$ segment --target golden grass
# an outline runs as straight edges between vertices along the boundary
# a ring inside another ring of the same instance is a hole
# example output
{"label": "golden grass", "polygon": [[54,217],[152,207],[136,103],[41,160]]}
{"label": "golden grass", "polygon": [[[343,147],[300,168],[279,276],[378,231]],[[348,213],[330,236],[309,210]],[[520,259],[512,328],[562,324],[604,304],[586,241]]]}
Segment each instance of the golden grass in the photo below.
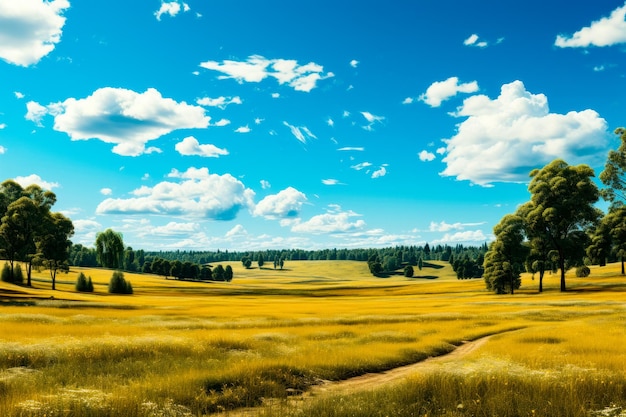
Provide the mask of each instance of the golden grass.
{"label": "golden grass", "polygon": [[[626,279],[619,275],[618,265],[593,269],[588,279],[568,275],[569,292],[560,294],[557,274],[544,278],[545,293],[537,294],[537,282],[524,275],[522,288],[513,296],[497,296],[484,290],[483,280],[458,281],[449,266],[420,272],[438,279],[371,276],[364,262],[338,261],[289,261],[284,271],[254,268],[247,270],[233,262],[234,280],[230,283],[206,283],[177,281],[151,275],[124,274],[133,285],[134,295],[108,295],[107,287],[112,271],[76,268],[57,279],[57,291],[51,291],[46,271],[35,274],[34,289],[0,282],[0,416],[187,416],[262,404],[262,398],[284,397],[290,392],[303,390],[320,379],[339,379],[398,366],[449,351],[463,341],[494,334],[486,344],[459,363],[450,363],[434,375],[418,376],[395,390],[394,399],[371,392],[346,399],[341,407],[333,400],[324,399],[305,408],[305,415],[373,415],[374,409],[397,415],[521,415],[496,406],[506,393],[516,398],[516,404],[531,413],[533,401],[541,402],[561,388],[579,394],[575,399],[564,397],[558,405],[533,408],[552,415],[588,402],[584,413],[610,406],[619,399],[625,407]],[[95,291],[92,295],[74,292],[76,276],[81,271],[93,279]],[[297,411],[286,405],[278,411],[266,410],[270,415],[288,415]],[[363,407],[362,401],[371,402],[377,407]]]}

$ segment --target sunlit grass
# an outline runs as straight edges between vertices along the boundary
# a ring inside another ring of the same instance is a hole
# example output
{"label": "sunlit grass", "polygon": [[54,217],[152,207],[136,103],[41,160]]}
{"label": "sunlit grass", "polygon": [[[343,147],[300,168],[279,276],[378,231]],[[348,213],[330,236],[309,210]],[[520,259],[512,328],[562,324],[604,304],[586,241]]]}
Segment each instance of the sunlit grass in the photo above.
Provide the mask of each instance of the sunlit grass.
{"label": "sunlit grass", "polygon": [[[323,399],[305,406],[305,415],[532,415],[581,415],[623,401],[625,389],[626,356],[623,352],[626,326],[625,281],[616,265],[593,269],[588,279],[568,275],[569,293],[558,292],[558,275],[544,278],[545,293],[537,293],[537,282],[524,275],[522,289],[515,296],[496,296],[486,291],[482,280],[457,281],[449,266],[423,274],[437,274],[438,279],[374,278],[361,261],[313,262],[287,262],[284,271],[254,268],[248,270],[232,262],[236,275],[232,283],[181,282],[151,275],[125,273],[125,277],[133,284],[134,295],[109,295],[106,290],[112,271],[80,268],[58,278],[57,291],[52,291],[45,271],[35,274],[34,289],[0,282],[0,416],[193,416],[240,407],[262,405],[264,398],[282,398],[306,390],[311,384],[384,370],[450,351],[463,341],[493,335],[486,344],[462,360],[442,365],[437,372],[417,376],[393,389],[347,397],[340,403],[335,399]],[[73,291],[78,271],[92,278],[96,290],[90,295]],[[508,395],[523,412],[513,413],[511,408],[496,405]],[[273,415],[295,414],[293,403],[285,402]],[[554,395],[560,399],[547,407],[548,396]],[[587,407],[568,414],[573,407]]]}

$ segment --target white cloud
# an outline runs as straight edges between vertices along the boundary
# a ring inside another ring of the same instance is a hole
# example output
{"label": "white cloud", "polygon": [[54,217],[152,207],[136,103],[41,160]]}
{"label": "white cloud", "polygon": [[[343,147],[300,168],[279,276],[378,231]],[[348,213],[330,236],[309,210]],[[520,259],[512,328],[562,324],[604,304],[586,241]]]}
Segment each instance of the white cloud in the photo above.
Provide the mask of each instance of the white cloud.
{"label": "white cloud", "polygon": [[340,184],[339,180],[335,179],[322,179],[322,183],[325,185],[336,185]]}
{"label": "white cloud", "polygon": [[175,17],[181,10],[185,12],[191,10],[187,3],[176,1],[166,2],[168,1],[162,1],[160,8],[154,14],[157,20],[161,20],[162,15],[166,14],[171,17]]}
{"label": "white cloud", "polygon": [[440,175],[455,177],[459,180],[468,180],[476,184],[487,186],[494,182],[526,182],[531,169],[542,166],[557,158],[561,158],[571,163],[592,163],[604,161],[607,150],[607,122],[594,110],[572,111],[566,114],[550,113],[546,95],[529,93],[520,80],[502,86],[500,96],[493,100],[483,94],[467,98],[455,116],[468,118],[458,125],[456,136],[446,140],[446,154],[442,161],[448,165]]}
{"label": "white cloud", "polygon": [[326,122],[328,126],[332,127],[334,126],[334,122],[332,118],[328,118]]}
{"label": "white cloud", "polygon": [[477,82],[475,81],[459,84],[459,80],[458,77],[451,77],[444,81],[435,82],[428,87],[425,93],[420,95],[419,99],[432,107],[439,107],[443,101],[450,99],[460,93],[473,93],[479,90]]}
{"label": "white cloud", "polygon": [[[61,103],[54,103],[47,106],[47,112],[55,117],[54,129],[68,134],[72,140],[86,140],[94,138],[115,145],[112,152],[125,156],[135,156],[160,150],[153,147],[146,149],[146,143],[178,129],[205,128],[209,125],[210,117],[206,116],[203,107],[190,105],[184,102],[179,103],[169,98],[163,98],[157,90],[151,88],[142,93],[120,88],[105,87],[97,90],[89,97],[81,99],[70,98]],[[40,122],[42,115],[41,105],[31,102],[33,108],[27,106],[29,110],[27,117],[36,123]]]}
{"label": "white cloud", "polygon": [[49,112],[48,108],[34,101],[29,101],[26,106],[27,108],[27,113],[24,118],[38,125],[36,126],[43,127],[42,120]]}
{"label": "white cloud", "polygon": [[226,119],[220,119],[220,120],[212,124],[212,126],[221,127],[229,125],[231,123],[230,120]]}
{"label": "white cloud", "polygon": [[465,231],[453,233],[447,233],[440,239],[433,240],[431,243],[434,244],[441,244],[470,243],[481,243],[486,242],[492,240],[492,239],[488,237],[480,230],[476,230],[472,231]]}
{"label": "white cloud", "polygon": [[359,61],[354,59],[350,61],[350,67],[351,65],[354,69],[355,68],[359,65]]}
{"label": "white cloud", "polygon": [[35,0],[0,0],[0,58],[9,63],[25,67],[37,63],[54,49],[56,44],[60,42],[66,18],[61,14],[70,6],[69,0],[55,0],[51,1]]}
{"label": "white cloud", "polygon": [[424,162],[427,162],[432,161],[435,159],[435,155],[431,152],[425,151],[427,150],[422,150],[418,155],[419,159]]}
{"label": "white cloud", "polygon": [[267,189],[271,188],[271,185],[269,181],[265,180],[261,180],[260,182],[262,189]]}
{"label": "white cloud", "polygon": [[241,126],[236,129],[235,130],[236,133],[249,133],[251,130],[248,125],[244,126]]}
{"label": "white cloud", "polygon": [[402,104],[412,104],[414,102],[414,98],[410,97],[406,97],[402,102]]}
{"label": "white cloud", "polygon": [[319,234],[336,233],[344,233],[357,231],[361,229],[365,226],[365,221],[361,219],[354,221],[350,221],[355,217],[360,217],[360,215],[352,211],[341,211],[340,207],[332,206],[328,213],[314,216],[306,222],[300,222],[294,225],[291,229],[293,232]]}
{"label": "white cloud", "polygon": [[175,145],[175,149],[182,155],[190,156],[193,155],[207,157],[212,157],[216,158],[220,156],[229,154],[227,150],[219,148],[214,145],[210,144],[200,144],[196,138],[191,136],[185,138],[180,142]]}
{"label": "white cloud", "polygon": [[378,178],[383,177],[388,173],[384,165],[377,170],[372,173],[371,178]]}
{"label": "white cloud", "polygon": [[558,35],[555,41],[555,45],[562,48],[569,47],[583,47],[596,46],[600,47],[609,46],[622,43],[626,43],[626,4],[612,11],[609,17],[604,17],[599,20],[592,22],[590,26],[584,27],[570,36],[562,35]]}
{"label": "white cloud", "polygon": [[440,147],[438,148],[437,148],[435,152],[440,155],[441,155],[445,154],[446,150],[446,148],[444,147]]}
{"label": "white cloud", "polygon": [[199,224],[194,222],[187,222],[183,223],[179,222],[169,222],[168,224],[147,229],[147,234],[159,236],[171,237],[180,236],[186,236],[199,230]]}
{"label": "white cloud", "polygon": [[268,59],[262,56],[256,55],[252,55],[245,61],[241,61],[225,60],[221,62],[213,61],[200,62],[200,66],[207,69],[217,71],[225,75],[218,76],[219,79],[233,79],[240,83],[247,82],[260,82],[269,77],[275,78],[279,84],[286,84],[298,91],[309,92],[316,87],[318,81],[335,76],[331,72],[325,73],[322,66],[312,62],[304,65],[299,65],[296,60],[276,59]]}
{"label": "white cloud", "polygon": [[488,43],[485,41],[480,41],[479,43],[479,37],[477,34],[473,34],[468,37],[468,38],[464,40],[463,44],[467,46],[472,46],[477,47],[484,48],[488,46]]}
{"label": "white cloud", "polygon": [[225,234],[225,237],[228,238],[238,237],[247,236],[248,234],[247,230],[240,224],[238,224],[235,226]]}
{"label": "white cloud", "polygon": [[22,99],[26,96],[23,93],[16,91],[15,90],[14,94],[17,99]]}
{"label": "white cloud", "polygon": [[100,191],[101,194],[107,196],[112,194],[112,189],[110,188],[102,188]]}
{"label": "white cloud", "polygon": [[242,104],[242,100],[239,96],[231,97],[227,97],[221,96],[216,98],[212,98],[206,97],[197,99],[196,102],[199,105],[210,107],[217,107],[221,109],[225,109],[228,105],[233,104]]}
{"label": "white cloud", "polygon": [[385,119],[384,118],[383,116],[377,116],[372,114],[372,113],[365,111],[360,113],[362,114],[362,116],[371,124],[375,123],[376,122],[381,122]]}
{"label": "white cloud", "polygon": [[464,223],[458,222],[451,224],[444,221],[439,222],[439,223],[431,221],[429,227],[429,232],[448,232],[452,230],[462,230],[466,228],[466,227],[470,227],[479,226],[484,224],[484,222],[474,223]]}
{"label": "white cloud", "polygon": [[276,99],[280,97],[280,93],[273,93],[272,92],[271,97]]}
{"label": "white cloud", "polygon": [[307,139],[318,139],[307,127],[299,127],[293,126],[288,123],[284,120],[283,124],[288,127],[295,138],[301,142],[305,144],[307,143]]}
{"label": "white cloud", "polygon": [[267,219],[288,219],[298,217],[303,204],[307,201],[306,195],[292,187],[289,187],[276,194],[267,196],[260,201],[253,210],[253,214],[256,216],[261,216]]}
{"label": "white cloud", "polygon": [[2,154],[6,153],[6,148],[2,146],[0,146],[0,154]]}
{"label": "white cloud", "polygon": [[255,118],[254,122],[256,125],[260,125],[265,119],[257,117],[258,118]]}
{"label": "white cloud", "polygon": [[5,129],[7,126],[5,123],[0,123],[0,130]]}
{"label": "white cloud", "polygon": [[102,229],[102,225],[98,222],[94,220],[88,219],[80,219],[72,221],[76,233],[81,233],[94,232],[98,231]]}
{"label": "white cloud", "polygon": [[124,199],[106,199],[99,204],[96,210],[96,214],[106,214],[169,215],[220,220],[233,220],[242,208],[253,207],[254,192],[244,186],[244,184],[229,174],[220,175],[216,174],[210,174],[207,168],[191,168],[184,172],[172,170],[168,176],[179,181],[163,181],[152,187],[143,186],[133,191],[133,197]]}
{"label": "white cloud", "polygon": [[351,166],[351,168],[357,170],[361,170],[369,167],[372,166],[372,163],[368,162],[365,162],[361,163]]}
{"label": "white cloud", "polygon": [[343,148],[339,148],[338,151],[361,151],[361,152],[365,150],[365,148],[363,147],[341,147]]}
{"label": "white cloud", "polygon": [[59,183],[55,182],[51,182],[43,180],[40,176],[35,174],[32,174],[28,176],[19,176],[14,178],[14,181],[21,185],[24,188],[30,185],[34,184],[40,186],[42,189],[51,190],[59,187]]}

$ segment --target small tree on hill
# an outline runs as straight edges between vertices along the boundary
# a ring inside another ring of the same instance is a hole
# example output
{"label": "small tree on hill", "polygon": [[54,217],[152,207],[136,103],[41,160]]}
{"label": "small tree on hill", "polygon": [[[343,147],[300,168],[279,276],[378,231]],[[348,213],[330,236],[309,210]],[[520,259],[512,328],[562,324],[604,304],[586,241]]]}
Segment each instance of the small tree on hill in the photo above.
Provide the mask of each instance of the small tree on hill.
{"label": "small tree on hill", "polygon": [[231,266],[229,265],[227,265],[224,269],[224,280],[228,282],[231,282],[233,278],[233,271]]}
{"label": "small tree on hill", "polygon": [[258,257],[258,261],[257,262],[260,270],[263,267],[264,263],[264,258],[262,253],[259,253]]}
{"label": "small tree on hill", "polygon": [[5,262],[4,267],[3,265],[2,271],[0,275],[0,279],[4,282],[13,283],[13,275],[11,269],[11,268],[8,262]]}
{"label": "small tree on hill", "polygon": [[404,276],[407,277],[413,277],[414,275],[414,269],[411,265],[407,265],[404,269]]}

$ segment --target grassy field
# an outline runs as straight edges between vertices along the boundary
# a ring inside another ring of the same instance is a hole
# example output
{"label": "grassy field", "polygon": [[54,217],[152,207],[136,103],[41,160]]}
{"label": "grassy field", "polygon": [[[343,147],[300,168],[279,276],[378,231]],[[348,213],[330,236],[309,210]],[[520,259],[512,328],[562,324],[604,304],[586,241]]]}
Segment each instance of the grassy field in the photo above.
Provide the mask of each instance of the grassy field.
{"label": "grassy field", "polygon": [[[113,271],[75,268],[57,278],[57,291],[51,291],[46,270],[36,274],[32,289],[0,282],[0,416],[130,416],[198,416],[216,413],[233,416],[238,407],[259,407],[249,415],[322,416],[626,416],[626,278],[619,275],[619,265],[595,268],[587,279],[568,275],[569,292],[560,294],[557,274],[544,278],[544,294],[537,293],[538,282],[524,275],[521,289],[513,296],[496,296],[484,290],[483,280],[458,281],[447,263],[436,263],[444,268],[424,268],[415,278],[370,276],[366,263],[346,261],[293,261],[282,271],[234,266],[234,279],[230,284],[174,281],[151,275],[125,274],[135,290],[133,296],[109,295],[106,287]],[[299,403],[290,398],[325,380],[337,380],[388,369],[452,351],[463,342],[489,335],[493,337],[461,361],[450,361],[430,372],[418,372],[394,386],[339,395],[324,395]],[[93,279],[96,292],[82,295],[73,291],[77,275],[81,271]]]}

